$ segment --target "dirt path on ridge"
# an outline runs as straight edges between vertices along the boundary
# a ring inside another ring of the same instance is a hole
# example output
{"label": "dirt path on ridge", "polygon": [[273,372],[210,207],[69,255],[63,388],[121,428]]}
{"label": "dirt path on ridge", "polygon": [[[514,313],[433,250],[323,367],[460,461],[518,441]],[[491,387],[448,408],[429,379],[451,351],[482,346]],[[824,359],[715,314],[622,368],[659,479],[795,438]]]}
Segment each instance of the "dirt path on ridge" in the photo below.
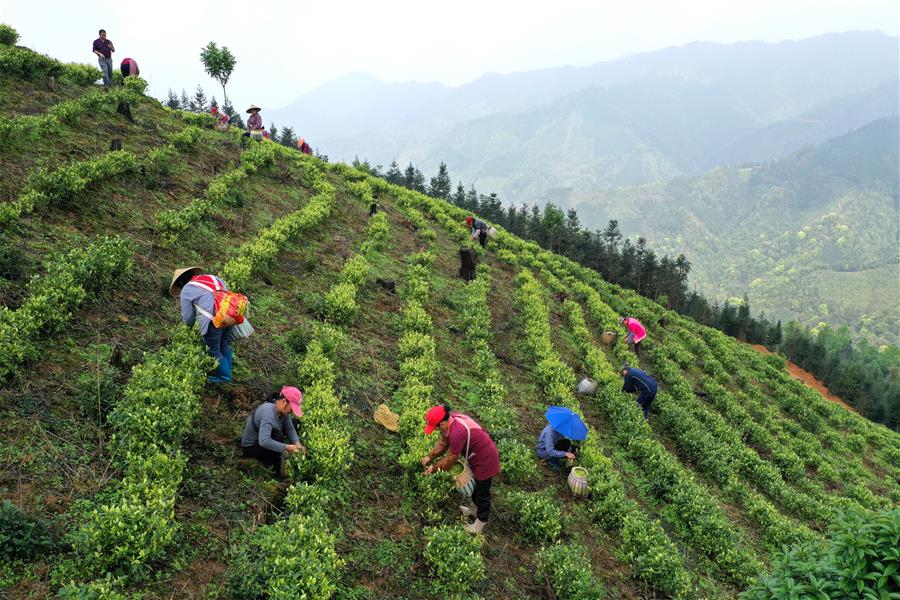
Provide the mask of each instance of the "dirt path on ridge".
{"label": "dirt path on ridge", "polygon": [[[801,381],[810,388],[820,393],[823,397],[832,402],[840,405],[852,412],[858,413],[858,411],[838,396],[829,391],[826,387],[809,372],[790,361],[785,359],[788,371],[791,376]],[[750,346],[759,352],[765,354],[775,354],[764,346],[756,344],[750,344]]]}

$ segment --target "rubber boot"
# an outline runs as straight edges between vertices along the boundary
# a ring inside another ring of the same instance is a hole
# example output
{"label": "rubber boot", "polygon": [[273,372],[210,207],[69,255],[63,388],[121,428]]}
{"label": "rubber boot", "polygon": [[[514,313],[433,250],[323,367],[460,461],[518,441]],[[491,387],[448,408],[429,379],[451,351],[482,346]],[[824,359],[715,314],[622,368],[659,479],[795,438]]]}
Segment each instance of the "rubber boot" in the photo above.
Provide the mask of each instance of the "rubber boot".
{"label": "rubber boot", "polygon": [[471,506],[459,505],[459,509],[462,514],[468,516],[474,516],[476,513],[476,509]]}
{"label": "rubber boot", "polygon": [[482,533],[484,528],[487,523],[476,519],[474,523],[470,525],[465,528],[466,531],[472,534],[477,534]]}

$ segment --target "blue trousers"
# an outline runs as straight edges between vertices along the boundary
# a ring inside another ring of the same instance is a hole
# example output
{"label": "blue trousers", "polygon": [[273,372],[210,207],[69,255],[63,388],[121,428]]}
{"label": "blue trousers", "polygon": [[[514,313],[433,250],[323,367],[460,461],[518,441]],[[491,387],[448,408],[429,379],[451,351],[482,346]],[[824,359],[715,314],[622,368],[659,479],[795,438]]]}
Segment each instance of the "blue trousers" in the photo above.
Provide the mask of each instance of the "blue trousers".
{"label": "blue trousers", "polygon": [[643,411],[645,418],[648,418],[650,407],[654,398],[655,400],[656,393],[651,394],[647,392],[642,392],[637,398],[637,402]]}
{"label": "blue trousers", "polygon": [[218,368],[215,377],[224,382],[230,382],[232,378],[232,354],[231,341],[233,332],[232,327],[222,328],[216,328],[210,323],[207,332],[203,337],[205,343],[211,356],[215,358],[218,362]]}

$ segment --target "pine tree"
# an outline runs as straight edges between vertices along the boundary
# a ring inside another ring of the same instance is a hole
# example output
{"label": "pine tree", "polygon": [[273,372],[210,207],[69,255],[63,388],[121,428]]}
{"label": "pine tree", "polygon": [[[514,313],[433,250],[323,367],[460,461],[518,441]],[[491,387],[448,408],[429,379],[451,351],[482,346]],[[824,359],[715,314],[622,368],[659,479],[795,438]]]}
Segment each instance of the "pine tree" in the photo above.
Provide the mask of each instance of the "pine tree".
{"label": "pine tree", "polygon": [[218,107],[219,105],[214,95],[212,96],[211,96],[209,104],[210,108],[214,107]]}
{"label": "pine tree", "polygon": [[166,106],[172,109],[179,109],[181,105],[180,104],[177,94],[169,87],[167,99],[165,103]]}
{"label": "pine tree", "polygon": [[198,83],[192,102],[195,112],[206,112],[208,108],[207,105],[207,98],[201,86]]}
{"label": "pine tree", "polygon": [[274,123],[274,122],[270,124],[269,131],[272,140],[275,141],[279,140],[278,135],[278,129]]}
{"label": "pine tree", "polygon": [[386,180],[390,183],[396,185],[404,185],[404,179],[403,172],[399,169],[399,165],[396,161],[392,161],[385,176]]}
{"label": "pine tree", "polygon": [[181,94],[180,101],[181,107],[180,105],[181,110],[188,111],[192,111],[191,105],[191,101],[185,90],[183,89]]}
{"label": "pine tree", "polygon": [[447,165],[441,160],[437,175],[431,178],[428,189],[428,194],[434,197],[449,200],[452,187],[452,183],[449,176]]}
{"label": "pine tree", "polygon": [[472,184],[466,194],[464,206],[465,209],[471,212],[477,212],[478,208],[478,194],[476,190]]}
{"label": "pine tree", "polygon": [[453,204],[459,207],[464,207],[466,199],[466,194],[465,190],[461,181],[457,185],[456,191],[451,200]]}
{"label": "pine tree", "polygon": [[[283,146],[290,147],[294,147],[296,142],[294,135],[293,127],[283,127],[281,130],[281,135],[279,141]],[[274,134],[272,138],[274,141]]]}
{"label": "pine tree", "polygon": [[[410,189],[414,189],[415,179],[416,169],[410,161],[404,172],[403,181],[402,185]],[[358,163],[358,157],[357,160]]]}

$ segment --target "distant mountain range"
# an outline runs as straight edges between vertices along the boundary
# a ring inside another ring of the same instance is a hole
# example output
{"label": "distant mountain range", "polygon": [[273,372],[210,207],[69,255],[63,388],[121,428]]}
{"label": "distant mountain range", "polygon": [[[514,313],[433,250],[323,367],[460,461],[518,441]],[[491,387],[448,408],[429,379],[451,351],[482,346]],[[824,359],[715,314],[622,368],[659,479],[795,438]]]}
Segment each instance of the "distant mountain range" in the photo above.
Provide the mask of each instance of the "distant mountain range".
{"label": "distant mountain range", "polygon": [[566,67],[483,77],[457,88],[434,83],[385,83],[367,74],[351,74],[306,94],[285,109],[264,111],[266,122],[293,126],[321,151],[340,161],[358,156],[386,165],[395,159],[403,165],[411,161],[429,175],[443,159],[454,177],[485,191],[495,191],[508,201],[542,200],[549,191],[566,192],[651,182],[682,174],[698,174],[714,166],[741,160],[768,160],[849,131],[869,121],[898,114],[898,39],[876,32],[851,32],[778,43],[748,42],[733,44],[697,43],[637,55],[580,68]]}

